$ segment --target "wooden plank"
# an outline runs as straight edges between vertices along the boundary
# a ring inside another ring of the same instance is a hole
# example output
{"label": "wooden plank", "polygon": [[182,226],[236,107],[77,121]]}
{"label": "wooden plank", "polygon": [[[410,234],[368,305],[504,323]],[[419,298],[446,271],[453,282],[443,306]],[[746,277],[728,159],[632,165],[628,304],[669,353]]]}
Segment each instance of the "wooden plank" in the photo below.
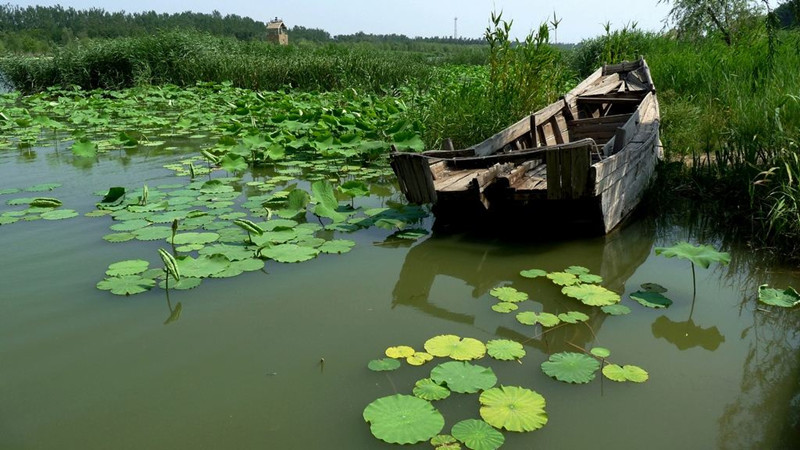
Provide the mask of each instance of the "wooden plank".
{"label": "wooden plank", "polygon": [[618,126],[627,122],[632,115],[632,114],[623,114],[600,117],[601,118],[591,118],[579,119],[568,122],[567,125],[570,128],[587,128],[599,125],[610,125],[615,124]]}
{"label": "wooden plank", "polygon": [[440,179],[444,176],[446,168],[446,163],[443,161],[439,161],[434,163],[430,164],[430,169],[434,180]]}
{"label": "wooden plank", "polygon": [[474,147],[475,156],[487,156],[501,149],[509,143],[517,139],[526,133],[530,133],[530,117],[526,117],[482,142]]}
{"label": "wooden plank", "polygon": [[586,139],[564,144],[559,146],[545,147],[541,147],[502,154],[498,154],[480,157],[458,158],[447,159],[443,160],[446,164],[449,170],[454,172],[462,170],[486,168],[490,167],[498,163],[509,163],[520,164],[526,161],[533,160],[543,160],[546,156],[546,150],[553,148],[560,148],[576,146],[590,146],[594,145],[594,141],[590,139]]}
{"label": "wooden plank", "polygon": [[584,196],[588,190],[588,185],[590,165],[590,153],[593,146],[589,145],[572,146],[548,150],[546,161],[547,199],[576,199]]}
{"label": "wooden plank", "polygon": [[534,113],[537,123],[544,123],[548,121],[555,115],[559,113],[564,109],[565,105],[563,101],[559,100],[539,110]]}
{"label": "wooden plank", "polygon": [[557,144],[556,140],[554,136],[554,132],[552,124],[550,121],[543,123],[539,128],[541,129],[544,136],[543,141],[547,146],[551,146]]}
{"label": "wooden plank", "polygon": [[620,75],[616,73],[605,77],[598,82],[594,84],[584,91],[580,93],[581,96],[585,96],[602,94],[616,90],[620,82]]}
{"label": "wooden plank", "polygon": [[590,148],[575,148],[570,150],[571,162],[571,171],[570,184],[571,198],[576,199],[585,196],[588,190],[589,171],[591,161]]}
{"label": "wooden plank", "polygon": [[546,159],[547,177],[548,182],[547,187],[547,198],[550,200],[557,200],[562,198],[560,178],[561,168],[561,151],[556,149],[548,150]]}
{"label": "wooden plank", "polygon": [[[612,150],[612,154],[621,150],[624,146],[628,144],[635,134],[639,125],[639,121],[640,115],[638,110],[635,111],[624,125],[618,128],[615,134],[615,141]],[[611,156],[610,154],[605,156]]]}
{"label": "wooden plank", "polygon": [[413,203],[431,203],[436,201],[436,195],[433,178],[429,165],[429,160],[423,156],[418,154],[393,152],[391,156],[391,165],[396,174],[401,185],[401,188],[409,201]]}
{"label": "wooden plank", "polygon": [[605,76],[622,72],[628,72],[640,68],[643,64],[643,60],[641,59],[636,61],[630,62],[624,62],[616,64],[607,65],[603,66],[602,71],[603,75]]}
{"label": "wooden plank", "polygon": [[447,150],[432,150],[426,151],[421,153],[421,155],[432,158],[443,158],[466,157],[474,157],[475,153],[473,149],[469,149]]}
{"label": "wooden plank", "polygon": [[435,189],[437,192],[442,191],[455,191],[464,190],[471,181],[480,171],[486,169],[474,169],[470,170],[452,172],[450,176],[441,180],[435,184]]}
{"label": "wooden plank", "polygon": [[567,95],[572,95],[577,96],[579,93],[584,91],[590,86],[597,82],[603,75],[603,67],[599,68],[570,91],[569,91]]}
{"label": "wooden plank", "polygon": [[537,127],[538,126],[536,113],[530,116],[530,124],[531,148],[539,147],[539,143]]}
{"label": "wooden plank", "polygon": [[[559,125],[558,120],[559,115],[551,117],[550,123],[555,141],[556,144],[563,144],[565,141],[562,133],[562,129]],[[563,122],[563,116],[562,119]]]}

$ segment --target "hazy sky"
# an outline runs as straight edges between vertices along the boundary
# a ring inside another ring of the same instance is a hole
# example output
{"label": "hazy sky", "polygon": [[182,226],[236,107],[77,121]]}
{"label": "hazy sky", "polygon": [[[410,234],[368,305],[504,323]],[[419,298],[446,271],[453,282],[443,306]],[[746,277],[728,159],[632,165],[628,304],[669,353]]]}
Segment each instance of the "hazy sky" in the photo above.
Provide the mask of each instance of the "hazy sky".
{"label": "hazy sky", "polygon": [[603,33],[602,23],[610,21],[615,28],[636,21],[640,29],[659,31],[669,8],[655,0],[493,0],[408,0],[404,1],[358,0],[300,0],[266,1],[245,0],[235,1],[184,0],[99,0],[58,1],[9,1],[20,6],[59,4],[77,9],[100,8],[110,11],[134,12],[152,10],[171,13],[189,10],[208,13],[216,9],[223,14],[236,14],[264,21],[277,16],[282,18],[290,28],[295,25],[323,29],[333,34],[350,34],[358,32],[388,34],[393,33],[411,36],[449,36],[453,34],[454,18],[458,16],[458,35],[464,37],[481,37],[488,23],[491,10],[503,11],[506,18],[515,20],[512,31],[516,37],[522,37],[541,23],[550,19],[554,11],[562,21],[558,30],[558,41],[563,42],[574,42]]}

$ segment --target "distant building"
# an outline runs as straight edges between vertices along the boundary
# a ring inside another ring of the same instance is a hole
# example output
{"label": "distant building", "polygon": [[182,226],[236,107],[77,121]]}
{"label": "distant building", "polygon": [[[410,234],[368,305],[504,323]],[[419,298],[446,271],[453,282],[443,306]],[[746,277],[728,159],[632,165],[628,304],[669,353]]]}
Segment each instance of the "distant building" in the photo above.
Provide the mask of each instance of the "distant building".
{"label": "distant building", "polygon": [[288,30],[284,22],[276,17],[275,19],[268,22],[267,27],[267,41],[281,45],[288,45]]}

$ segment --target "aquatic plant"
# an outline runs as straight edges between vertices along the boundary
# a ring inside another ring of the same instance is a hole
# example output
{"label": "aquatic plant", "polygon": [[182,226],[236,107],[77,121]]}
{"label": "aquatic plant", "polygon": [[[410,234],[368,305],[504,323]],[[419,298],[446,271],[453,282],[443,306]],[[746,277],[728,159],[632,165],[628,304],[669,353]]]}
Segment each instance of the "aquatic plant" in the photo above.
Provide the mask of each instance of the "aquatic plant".
{"label": "aquatic plant", "polygon": [[668,258],[676,257],[690,261],[692,270],[693,290],[693,299],[696,295],[696,283],[695,264],[707,269],[713,263],[718,263],[722,265],[727,265],[731,260],[730,254],[718,251],[709,245],[701,245],[695,246],[687,242],[680,242],[670,247],[655,247],[655,254],[664,256]]}
{"label": "aquatic plant", "polygon": [[766,284],[759,286],[758,293],[758,299],[763,303],[770,305],[786,308],[791,308],[800,305],[800,295],[794,288],[790,287],[782,291],[778,289],[771,288]]}

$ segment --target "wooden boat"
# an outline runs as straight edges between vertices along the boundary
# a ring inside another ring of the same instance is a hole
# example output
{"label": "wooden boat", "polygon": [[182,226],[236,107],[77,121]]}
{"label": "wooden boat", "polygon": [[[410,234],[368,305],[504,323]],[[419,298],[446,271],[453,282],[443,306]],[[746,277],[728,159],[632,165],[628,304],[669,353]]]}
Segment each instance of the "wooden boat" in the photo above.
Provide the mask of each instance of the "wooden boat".
{"label": "wooden boat", "polygon": [[438,222],[461,224],[484,223],[487,219],[501,224],[522,223],[529,225],[546,223],[553,227],[577,227],[589,233],[607,233],[620,223],[637,205],[652,176],[657,160],[662,156],[659,138],[659,107],[649,69],[644,59],[603,66],[556,102],[526,117],[479,144],[463,150],[444,149],[416,153],[394,152],[389,156],[402,191],[410,203],[431,203]]}

